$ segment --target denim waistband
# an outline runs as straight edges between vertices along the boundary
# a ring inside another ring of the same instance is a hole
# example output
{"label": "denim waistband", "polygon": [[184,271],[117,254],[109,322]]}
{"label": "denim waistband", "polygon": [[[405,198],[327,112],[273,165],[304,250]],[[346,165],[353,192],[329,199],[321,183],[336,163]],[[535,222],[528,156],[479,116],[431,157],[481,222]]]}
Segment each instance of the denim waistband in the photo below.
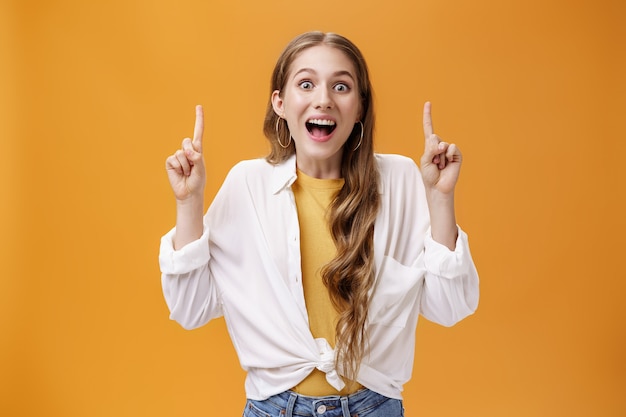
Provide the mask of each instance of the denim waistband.
{"label": "denim waistband", "polygon": [[[305,416],[312,417],[348,417],[365,413],[369,410],[377,408],[382,404],[392,399],[367,389],[363,389],[353,394],[346,396],[334,396],[312,397],[301,395],[291,391],[287,391],[273,396],[263,401],[252,401],[251,403],[258,408],[270,413],[275,412],[286,417],[301,417]],[[271,406],[271,410],[266,408]]]}

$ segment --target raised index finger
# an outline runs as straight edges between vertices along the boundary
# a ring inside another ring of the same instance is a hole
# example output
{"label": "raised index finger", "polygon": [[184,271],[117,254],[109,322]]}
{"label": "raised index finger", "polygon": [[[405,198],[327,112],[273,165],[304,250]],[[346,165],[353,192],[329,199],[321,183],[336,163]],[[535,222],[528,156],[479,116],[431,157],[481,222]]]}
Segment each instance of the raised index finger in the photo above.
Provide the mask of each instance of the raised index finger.
{"label": "raised index finger", "polygon": [[425,138],[429,137],[434,133],[433,129],[431,113],[431,103],[427,101],[424,105],[423,120],[423,125]]}
{"label": "raised index finger", "polygon": [[203,107],[200,105],[196,105],[196,113],[193,140],[192,142],[194,147],[197,152],[202,152],[203,123]]}

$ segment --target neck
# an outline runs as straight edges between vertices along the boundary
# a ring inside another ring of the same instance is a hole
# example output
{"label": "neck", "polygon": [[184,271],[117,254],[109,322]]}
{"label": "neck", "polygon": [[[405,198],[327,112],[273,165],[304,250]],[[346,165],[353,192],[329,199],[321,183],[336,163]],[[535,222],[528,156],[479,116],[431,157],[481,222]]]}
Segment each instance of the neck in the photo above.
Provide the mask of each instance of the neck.
{"label": "neck", "polygon": [[296,155],[296,164],[298,169],[309,177],[320,179],[337,179],[342,178],[341,159],[335,160],[335,157],[331,160],[312,160],[310,159],[304,160]]}

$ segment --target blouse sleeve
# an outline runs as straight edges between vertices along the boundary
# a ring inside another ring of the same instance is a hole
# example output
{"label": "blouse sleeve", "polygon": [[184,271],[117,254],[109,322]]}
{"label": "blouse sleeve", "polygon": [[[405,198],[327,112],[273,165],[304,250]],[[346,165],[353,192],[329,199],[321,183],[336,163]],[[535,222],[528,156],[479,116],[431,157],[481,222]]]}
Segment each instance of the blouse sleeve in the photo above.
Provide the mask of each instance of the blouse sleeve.
{"label": "blouse sleeve", "polygon": [[452,250],[432,239],[429,211],[424,184],[418,167],[412,159],[396,155],[378,156],[382,182],[380,221],[376,225],[378,234],[383,242],[378,247],[379,265],[387,266],[380,254],[393,257],[394,261],[413,270],[409,273],[421,287],[416,295],[419,301],[419,313],[428,320],[446,326],[451,326],[474,312],[477,308],[479,295],[479,278],[470,252],[467,234],[457,226],[458,234],[455,250]]}
{"label": "blouse sleeve", "polygon": [[207,225],[207,217],[205,216],[203,234],[199,239],[188,244],[179,250],[174,250],[172,239],[175,233],[175,227],[162,237],[160,248],[159,260],[162,276],[161,275],[162,288],[165,300],[170,311],[170,319],[175,320],[184,328],[189,330],[202,326],[212,319],[223,315],[216,286],[210,275],[209,268],[210,255],[209,250],[209,231]]}
{"label": "blouse sleeve", "polygon": [[479,292],[479,278],[472,258],[470,253],[467,234],[457,226],[458,234],[455,251],[451,251],[445,246],[433,240],[429,228],[424,243],[424,266],[426,270],[421,303],[421,314],[427,319],[445,326],[451,326],[468,316],[474,313],[478,306]]}

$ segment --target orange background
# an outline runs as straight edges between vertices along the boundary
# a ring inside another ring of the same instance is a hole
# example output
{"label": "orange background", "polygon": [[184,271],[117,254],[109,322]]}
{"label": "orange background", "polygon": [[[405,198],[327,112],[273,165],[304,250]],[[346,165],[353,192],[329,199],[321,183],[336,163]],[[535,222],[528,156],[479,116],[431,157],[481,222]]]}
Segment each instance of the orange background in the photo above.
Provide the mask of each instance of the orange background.
{"label": "orange background", "polygon": [[173,225],[175,209],[163,162],[193,130],[194,104],[204,104],[206,117],[205,145],[209,179],[206,202],[210,201],[228,170],[237,160],[265,155],[267,147],[261,132],[271,69],[281,49],[295,34],[312,29],[340,32],[362,48],[372,71],[378,117],[377,151],[401,153],[418,159],[422,152],[421,103],[432,100],[435,129],[444,139],[457,142],[466,156],[458,193],[458,220],[469,234],[481,280],[482,300],[477,314],[449,330],[421,321],[413,380],[405,388],[408,416],[626,416],[626,275],[619,259],[624,257],[625,214],[626,8],[621,0],[568,1],[435,0],[395,1],[361,0],[302,2],[297,0],[59,1],[2,0],[0,7],[0,178],[2,190],[0,322],[0,414],[8,416],[240,416],[244,405],[243,376],[221,319],[190,333],[171,321],[161,294],[157,255],[160,236]]}

